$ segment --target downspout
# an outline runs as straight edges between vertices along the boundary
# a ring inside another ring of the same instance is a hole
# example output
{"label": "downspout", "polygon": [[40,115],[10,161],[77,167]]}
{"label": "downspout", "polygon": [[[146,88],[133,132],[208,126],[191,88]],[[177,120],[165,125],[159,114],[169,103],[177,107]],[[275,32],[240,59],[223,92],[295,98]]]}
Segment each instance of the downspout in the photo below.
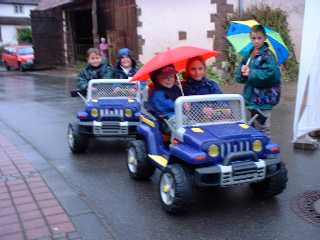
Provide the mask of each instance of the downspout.
{"label": "downspout", "polygon": [[63,41],[64,57],[65,65],[68,65],[69,64],[68,53],[67,35],[67,27],[66,16],[66,12],[64,9],[62,12],[62,17],[63,33]]}
{"label": "downspout", "polygon": [[92,28],[93,44],[95,48],[96,46],[96,49],[99,45],[98,27],[97,4],[97,0],[92,0],[92,12],[91,10],[92,18]]}
{"label": "downspout", "polygon": [[244,7],[243,0],[238,0],[239,12],[239,16],[241,17],[242,16],[244,11]]}

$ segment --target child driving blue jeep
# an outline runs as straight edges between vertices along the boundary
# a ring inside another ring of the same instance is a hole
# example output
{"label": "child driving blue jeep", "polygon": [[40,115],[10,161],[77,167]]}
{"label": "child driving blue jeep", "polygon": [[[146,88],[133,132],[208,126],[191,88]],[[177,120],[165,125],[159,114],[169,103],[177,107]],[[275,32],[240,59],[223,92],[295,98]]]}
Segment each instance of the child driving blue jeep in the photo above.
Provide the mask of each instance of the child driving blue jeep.
{"label": "child driving blue jeep", "polygon": [[102,58],[101,54],[99,50],[95,48],[89,48],[87,52],[87,66],[80,72],[77,85],[79,90],[85,95],[86,95],[88,84],[89,81],[93,79],[112,79],[113,77],[113,72],[110,66],[104,63],[102,63]]}
{"label": "child driving blue jeep", "polygon": [[216,82],[207,78],[206,75],[206,65],[204,60],[200,57],[195,57],[188,60],[186,65],[185,80],[183,89],[186,96],[193,95],[217,94],[221,94],[222,92]]}
{"label": "child driving blue jeep", "polygon": [[[222,94],[221,90],[216,82],[206,77],[206,66],[205,62],[202,57],[195,57],[189,59],[186,64],[186,71],[184,76],[185,80],[183,86],[183,91],[186,96],[195,95],[218,94]],[[205,107],[201,110],[208,118],[212,117],[216,110],[211,107]],[[184,107],[187,111],[191,109],[191,104],[185,104]]]}

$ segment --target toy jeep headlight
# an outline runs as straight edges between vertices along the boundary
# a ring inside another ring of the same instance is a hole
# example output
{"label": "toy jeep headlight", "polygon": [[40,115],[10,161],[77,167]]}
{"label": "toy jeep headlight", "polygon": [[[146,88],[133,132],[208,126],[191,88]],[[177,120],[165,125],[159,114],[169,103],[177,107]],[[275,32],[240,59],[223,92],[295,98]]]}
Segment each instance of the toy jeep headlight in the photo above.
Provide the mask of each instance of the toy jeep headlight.
{"label": "toy jeep headlight", "polygon": [[208,151],[208,155],[211,157],[215,157],[219,156],[219,147],[217,145],[213,144],[209,146]]}
{"label": "toy jeep headlight", "polygon": [[252,145],[253,151],[257,152],[261,152],[263,148],[263,145],[261,140],[255,140]]}
{"label": "toy jeep headlight", "polygon": [[129,118],[132,117],[133,113],[132,109],[127,108],[126,110],[125,108],[125,117]]}
{"label": "toy jeep headlight", "polygon": [[98,110],[96,108],[92,108],[90,112],[91,116],[96,118],[97,116],[98,118]]}

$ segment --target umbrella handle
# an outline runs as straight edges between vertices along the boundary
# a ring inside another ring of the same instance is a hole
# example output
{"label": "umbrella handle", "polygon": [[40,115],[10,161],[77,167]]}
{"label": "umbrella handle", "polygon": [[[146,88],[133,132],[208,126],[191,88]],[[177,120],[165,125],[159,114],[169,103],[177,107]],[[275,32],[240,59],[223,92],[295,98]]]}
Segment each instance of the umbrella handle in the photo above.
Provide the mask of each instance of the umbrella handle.
{"label": "umbrella handle", "polygon": [[248,60],[247,60],[245,65],[248,65],[250,63],[251,59],[251,57],[249,57]]}
{"label": "umbrella handle", "polygon": [[178,86],[180,89],[182,96],[184,96],[183,88],[182,87],[181,80],[178,74],[176,74],[178,85]]}

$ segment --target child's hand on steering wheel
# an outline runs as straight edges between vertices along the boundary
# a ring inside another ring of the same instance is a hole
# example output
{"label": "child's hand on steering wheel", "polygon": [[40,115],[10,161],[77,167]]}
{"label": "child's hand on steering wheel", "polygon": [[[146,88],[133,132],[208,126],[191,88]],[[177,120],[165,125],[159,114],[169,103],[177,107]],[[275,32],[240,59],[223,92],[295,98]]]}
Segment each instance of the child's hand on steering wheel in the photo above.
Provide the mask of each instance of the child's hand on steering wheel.
{"label": "child's hand on steering wheel", "polygon": [[184,103],[183,105],[183,109],[186,111],[190,111],[191,109],[191,103]]}
{"label": "child's hand on steering wheel", "polygon": [[209,107],[204,107],[202,111],[203,111],[203,112],[206,116],[207,117],[211,119],[215,111],[213,108]]}
{"label": "child's hand on steering wheel", "polygon": [[115,87],[113,90],[113,93],[118,93],[122,91],[123,90],[119,87]]}
{"label": "child's hand on steering wheel", "polygon": [[137,93],[138,89],[136,88],[131,88],[129,91],[130,95],[135,95]]}

